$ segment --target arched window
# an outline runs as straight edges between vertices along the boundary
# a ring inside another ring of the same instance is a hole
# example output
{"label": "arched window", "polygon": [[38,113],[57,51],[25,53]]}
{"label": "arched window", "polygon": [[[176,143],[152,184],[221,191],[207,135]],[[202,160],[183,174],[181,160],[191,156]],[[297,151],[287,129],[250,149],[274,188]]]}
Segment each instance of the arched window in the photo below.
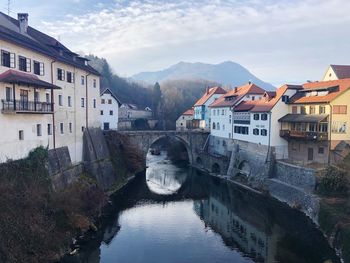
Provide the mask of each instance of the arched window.
{"label": "arched window", "polygon": [[220,125],[218,121],[217,124],[217,130],[220,130]]}
{"label": "arched window", "polygon": [[215,126],[215,122],[213,122],[212,130],[213,129],[214,131],[216,127]]}

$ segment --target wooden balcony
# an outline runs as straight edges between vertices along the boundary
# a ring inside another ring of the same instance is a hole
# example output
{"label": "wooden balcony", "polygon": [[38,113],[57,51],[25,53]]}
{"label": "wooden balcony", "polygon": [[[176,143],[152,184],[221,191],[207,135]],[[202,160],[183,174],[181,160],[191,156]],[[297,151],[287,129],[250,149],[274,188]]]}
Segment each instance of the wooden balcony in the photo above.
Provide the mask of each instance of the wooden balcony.
{"label": "wooden balcony", "polygon": [[2,100],[2,113],[5,114],[17,113],[30,114],[49,114],[53,113],[53,103],[42,102],[28,101],[12,100],[10,101]]}
{"label": "wooden balcony", "polygon": [[288,140],[289,139],[295,139],[319,141],[324,141],[328,140],[328,133],[326,132],[320,132],[308,131],[304,131],[284,130],[280,130],[280,136]]}

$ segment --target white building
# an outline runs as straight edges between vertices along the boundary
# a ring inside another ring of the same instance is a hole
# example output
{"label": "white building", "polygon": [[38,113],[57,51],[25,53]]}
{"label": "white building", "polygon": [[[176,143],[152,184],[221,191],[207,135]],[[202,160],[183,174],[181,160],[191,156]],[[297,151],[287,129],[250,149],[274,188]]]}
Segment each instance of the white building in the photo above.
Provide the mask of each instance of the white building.
{"label": "white building", "polygon": [[72,52],[55,39],[28,26],[28,14],[18,14],[17,20],[0,12],[0,44],[1,54],[0,77],[0,95],[1,105],[0,122],[4,128],[0,132],[0,163],[10,159],[19,159],[25,157],[34,147],[43,146],[50,149],[67,146],[73,163],[80,162],[82,158],[83,138],[83,131],[85,127],[100,127],[99,112],[99,73],[89,66],[87,60]]}
{"label": "white building", "polygon": [[[249,83],[243,86],[238,87],[226,93],[209,105],[211,112],[211,135],[223,138],[231,139],[233,138],[234,128],[232,119],[235,106],[243,101],[250,100],[254,101],[260,99],[266,91],[252,83]],[[241,118],[240,123],[244,124],[250,120],[247,116],[242,115]],[[243,129],[242,132],[246,132]]]}
{"label": "white building", "polygon": [[186,111],[177,119],[176,124],[176,130],[181,131],[189,130],[194,128],[193,126],[194,110],[192,109],[190,109]]}
{"label": "white building", "polygon": [[224,94],[226,93],[226,91],[220,87],[214,87],[210,88],[207,88],[207,89],[204,95],[195,103],[194,108],[194,119],[198,121],[199,121],[199,128],[207,130],[209,130],[211,125],[211,113],[209,108],[207,107],[210,105],[216,100]]}
{"label": "white building", "polygon": [[350,78],[350,65],[331,65],[327,68],[326,72],[323,77],[322,81],[338,80],[343,79]]}
{"label": "white building", "polygon": [[118,123],[119,107],[121,106],[121,102],[119,100],[110,89],[106,88],[101,94],[101,105],[100,109],[101,119],[101,129],[106,130],[117,130],[118,128]]}
{"label": "white building", "polygon": [[120,106],[119,113],[119,119],[126,120],[146,119],[152,119],[153,115],[153,114],[152,110],[148,107],[147,107],[144,109],[139,109],[137,105],[128,103],[124,103]]}

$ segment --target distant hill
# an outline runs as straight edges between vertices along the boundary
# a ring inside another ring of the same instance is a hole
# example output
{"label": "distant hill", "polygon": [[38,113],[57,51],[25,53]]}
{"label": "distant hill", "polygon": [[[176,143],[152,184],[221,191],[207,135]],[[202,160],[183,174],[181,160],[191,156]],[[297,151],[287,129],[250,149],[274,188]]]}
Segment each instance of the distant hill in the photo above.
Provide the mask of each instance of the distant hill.
{"label": "distant hill", "polygon": [[250,81],[259,86],[268,90],[272,90],[276,88],[269,83],[265,82],[258,78],[241,65],[232,61],[228,61],[218,64],[193,63],[181,62],[163,70],[152,72],[143,72],[133,75],[131,78],[136,81],[148,83],[163,82],[168,80],[189,79],[198,79],[211,81],[234,87],[242,85]]}

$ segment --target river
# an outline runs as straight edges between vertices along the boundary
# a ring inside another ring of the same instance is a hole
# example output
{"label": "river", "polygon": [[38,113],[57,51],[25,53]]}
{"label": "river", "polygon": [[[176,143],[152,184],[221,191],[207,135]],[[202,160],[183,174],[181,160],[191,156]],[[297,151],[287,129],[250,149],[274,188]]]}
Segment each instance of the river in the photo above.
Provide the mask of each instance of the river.
{"label": "river", "polygon": [[193,262],[208,263],[225,263],[266,262],[297,263],[340,262],[319,230],[304,214],[270,198],[244,189],[228,181],[207,175],[186,167],[180,167],[173,164],[168,159],[163,151],[160,156],[148,155],[147,160],[148,168],[144,174],[140,175],[114,196],[114,204],[111,215],[105,220],[103,226],[89,242],[82,244],[79,252],[73,256],[67,256],[61,263],[159,263],[189,263]]}

